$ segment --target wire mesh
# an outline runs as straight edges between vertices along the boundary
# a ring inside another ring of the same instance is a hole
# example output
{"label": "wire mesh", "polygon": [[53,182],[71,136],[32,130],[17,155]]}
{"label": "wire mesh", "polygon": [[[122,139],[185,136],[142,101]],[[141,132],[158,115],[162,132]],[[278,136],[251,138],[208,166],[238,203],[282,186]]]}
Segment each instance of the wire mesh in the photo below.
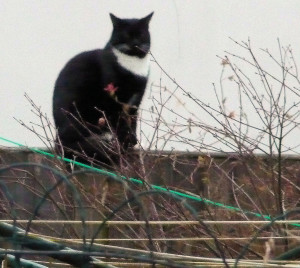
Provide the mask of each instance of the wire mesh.
{"label": "wire mesh", "polygon": [[[0,198],[1,202],[0,217],[0,242],[1,246],[0,255],[3,267],[62,267],[66,265],[74,267],[134,267],[138,264],[142,267],[152,266],[157,267],[205,267],[258,266],[263,264],[263,258],[266,253],[263,243],[271,245],[271,241],[298,240],[299,227],[293,225],[297,222],[292,216],[297,216],[299,210],[293,210],[268,222],[250,220],[242,222],[207,220],[208,216],[204,208],[198,207],[188,199],[167,191],[152,188],[145,183],[138,185],[119,176],[105,176],[91,170],[80,170],[68,175],[58,168],[54,168],[47,165],[34,163],[16,163],[7,165],[0,169]],[[284,249],[284,243],[280,241],[277,259],[269,259],[267,265],[280,266],[283,259],[289,259],[298,252],[296,247],[292,252]],[[285,235],[275,222],[282,220],[294,219],[293,221],[280,222],[280,225],[288,224],[289,237]],[[236,229],[243,230],[245,237],[237,237]],[[297,263],[285,262],[286,267],[294,267]]]}

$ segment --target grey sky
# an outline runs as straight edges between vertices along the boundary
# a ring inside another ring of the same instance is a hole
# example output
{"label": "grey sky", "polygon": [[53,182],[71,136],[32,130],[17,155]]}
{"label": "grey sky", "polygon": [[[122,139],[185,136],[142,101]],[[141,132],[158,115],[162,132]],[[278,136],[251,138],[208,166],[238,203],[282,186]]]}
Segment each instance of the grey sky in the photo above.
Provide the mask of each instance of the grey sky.
{"label": "grey sky", "polygon": [[[140,0],[44,0],[1,0],[0,8],[1,26],[0,58],[1,112],[1,136],[32,146],[42,146],[37,137],[16,122],[13,117],[23,120],[27,124],[38,121],[31,111],[31,107],[24,96],[25,91],[52,119],[51,108],[53,85],[60,70],[69,59],[81,51],[103,47],[109,38],[112,27],[108,13],[111,12],[120,17],[142,17],[153,11],[155,12],[151,24],[151,30],[153,43],[152,52],[160,63],[177,82],[206,103],[215,103],[212,82],[218,82],[221,70],[220,60],[215,55],[223,55],[224,50],[236,51],[236,47],[229,37],[239,41],[250,38],[254,48],[268,48],[277,53],[277,37],[285,45],[292,44],[296,60],[300,61],[300,2],[296,0],[226,0],[187,0],[154,0],[150,1]],[[158,84],[162,72],[152,63],[151,74],[151,82]],[[146,110],[152,105],[147,91],[142,108]],[[228,106],[235,110],[234,98],[229,97]],[[173,85],[163,76],[163,81],[171,90]],[[144,126],[145,133],[152,132],[151,127]],[[169,118],[171,122],[177,118]],[[0,142],[7,147],[7,143]]]}

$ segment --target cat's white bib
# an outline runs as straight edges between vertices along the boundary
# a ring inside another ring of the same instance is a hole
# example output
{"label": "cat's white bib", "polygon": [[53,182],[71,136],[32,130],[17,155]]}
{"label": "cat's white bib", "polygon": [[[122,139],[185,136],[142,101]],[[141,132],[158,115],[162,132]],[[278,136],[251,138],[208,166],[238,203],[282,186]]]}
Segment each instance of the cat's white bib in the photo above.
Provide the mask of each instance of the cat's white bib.
{"label": "cat's white bib", "polygon": [[149,72],[150,60],[150,55],[148,54],[143,58],[141,58],[134,56],[127,55],[115,48],[112,48],[112,50],[117,59],[118,64],[124,68],[125,69],[136,75],[147,77]]}

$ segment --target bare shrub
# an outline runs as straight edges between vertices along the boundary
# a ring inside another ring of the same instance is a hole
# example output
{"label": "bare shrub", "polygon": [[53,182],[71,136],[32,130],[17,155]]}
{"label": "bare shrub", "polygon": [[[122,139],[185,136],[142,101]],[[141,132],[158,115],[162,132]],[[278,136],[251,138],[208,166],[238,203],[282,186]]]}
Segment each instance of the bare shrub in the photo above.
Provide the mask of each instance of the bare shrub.
{"label": "bare shrub", "polygon": [[[85,229],[85,238],[92,239],[92,244],[98,241],[111,245],[150,251],[220,258],[226,267],[228,259],[245,256],[242,249],[246,249],[246,257],[268,262],[295,245],[295,236],[299,235],[298,227],[291,225],[271,225],[264,229],[254,224],[253,220],[268,220],[280,215],[285,219],[293,219],[294,215],[284,213],[298,206],[300,196],[299,179],[299,146],[297,139],[299,128],[299,79],[296,61],[290,46],[282,47],[278,39],[278,52],[271,52],[266,49],[253,49],[250,42],[234,41],[240,53],[226,52],[225,57],[220,57],[221,71],[219,82],[212,85],[211,91],[215,93],[215,103],[208,104],[178,84],[152,54],[153,61],[162,73],[162,80],[150,86],[150,93],[145,98],[151,101],[150,109],[140,109],[139,148],[127,154],[122,153],[119,142],[115,139],[109,149],[117,153],[119,161],[112,167],[114,172],[112,176],[105,172],[99,175],[99,171],[67,171],[64,164],[56,158],[38,160],[44,164],[53,166],[67,176],[79,193],[85,213],[85,220],[146,221],[145,225],[136,227],[131,225],[117,226],[102,225]],[[47,196],[48,208],[53,212],[43,215],[24,207],[27,217],[62,219],[82,219],[80,209],[74,202],[74,195],[61,183]],[[40,123],[30,124],[19,122],[39,137],[50,152],[57,156],[54,149],[55,131],[49,119],[33,101],[27,96]],[[47,184],[55,185],[55,172],[51,170],[37,174],[36,170],[16,183],[36,196],[43,196]],[[33,232],[68,238],[82,238],[83,230],[73,226],[62,224],[58,230],[50,226],[42,230],[37,228]],[[246,225],[209,225],[202,220],[245,220],[250,222]],[[184,201],[169,191],[176,191],[199,199],[195,201]],[[200,225],[189,224],[173,225],[163,221],[195,221]],[[7,216],[10,203],[3,196],[4,209],[0,212]],[[244,247],[251,236],[255,237],[251,247]],[[10,169],[10,176],[17,178],[17,169]],[[148,225],[148,221],[161,221],[155,227]],[[166,192],[159,191],[152,185],[167,188]],[[174,148],[183,148],[189,153],[180,152]],[[257,231],[262,236],[258,239],[253,235]],[[95,145],[102,142],[95,137]],[[33,179],[39,186],[31,186]],[[162,83],[168,78],[168,87]],[[22,209],[22,203],[13,205]],[[115,239],[107,242],[105,236]],[[99,167],[99,163],[94,162],[95,166]],[[138,180],[127,180],[134,177]],[[116,239],[125,238],[122,242]]]}

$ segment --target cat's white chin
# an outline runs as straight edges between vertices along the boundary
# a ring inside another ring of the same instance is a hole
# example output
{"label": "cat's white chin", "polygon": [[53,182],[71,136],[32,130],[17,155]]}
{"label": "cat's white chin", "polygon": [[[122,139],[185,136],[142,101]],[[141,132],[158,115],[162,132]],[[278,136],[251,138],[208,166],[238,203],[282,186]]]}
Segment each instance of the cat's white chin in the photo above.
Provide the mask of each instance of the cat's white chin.
{"label": "cat's white chin", "polygon": [[135,75],[141,76],[143,77],[147,77],[149,73],[150,60],[150,56],[148,53],[144,58],[140,58],[136,56],[131,56],[124,53],[113,47],[112,50],[114,55],[116,56],[118,64],[125,69]]}

